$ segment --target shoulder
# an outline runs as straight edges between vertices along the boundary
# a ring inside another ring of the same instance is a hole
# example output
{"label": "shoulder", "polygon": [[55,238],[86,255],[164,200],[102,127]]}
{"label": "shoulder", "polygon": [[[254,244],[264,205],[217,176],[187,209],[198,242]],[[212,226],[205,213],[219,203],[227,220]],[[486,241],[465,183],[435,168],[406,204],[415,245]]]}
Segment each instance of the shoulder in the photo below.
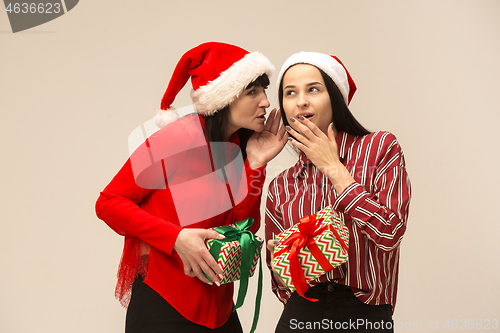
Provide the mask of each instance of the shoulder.
{"label": "shoulder", "polygon": [[362,137],[357,138],[362,142],[361,144],[366,150],[369,155],[381,164],[398,165],[404,165],[405,163],[402,149],[396,137],[393,133],[386,131],[376,131]]}
{"label": "shoulder", "polygon": [[356,137],[354,141],[354,145],[362,148],[371,150],[376,149],[381,154],[392,150],[396,150],[401,151],[401,148],[396,137],[393,133],[386,131],[376,131],[363,136]]}
{"label": "shoulder", "polygon": [[159,149],[169,151],[169,154],[173,154],[182,152],[192,148],[198,147],[206,144],[203,128],[197,116],[195,115],[188,115],[168,124],[156,132],[148,138],[150,145],[155,145]]}
{"label": "shoulder", "polygon": [[405,163],[401,147],[398,142],[396,136],[390,132],[386,131],[376,131],[363,136],[353,136],[344,132],[340,149],[340,156],[348,159],[346,160],[354,160],[359,164],[377,166],[384,166],[398,165],[403,166]]}
{"label": "shoulder", "polygon": [[395,135],[393,133],[386,131],[376,131],[368,134],[364,136],[357,137],[357,140],[362,140],[366,142],[367,143],[380,143],[384,145],[390,145],[394,143],[397,143],[397,139]]}
{"label": "shoulder", "polygon": [[173,139],[175,138],[184,139],[189,139],[189,134],[203,134],[203,129],[200,122],[198,117],[194,115],[188,115],[164,126],[151,136],[152,137],[169,138]]}

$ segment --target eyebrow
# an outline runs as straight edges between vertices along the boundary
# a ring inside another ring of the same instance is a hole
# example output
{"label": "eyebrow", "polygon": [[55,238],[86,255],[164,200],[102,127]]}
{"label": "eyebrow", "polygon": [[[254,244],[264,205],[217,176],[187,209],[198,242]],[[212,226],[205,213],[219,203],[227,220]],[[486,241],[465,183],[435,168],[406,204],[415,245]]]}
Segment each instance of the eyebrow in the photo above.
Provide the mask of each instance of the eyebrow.
{"label": "eyebrow", "polygon": [[[323,85],[319,82],[315,81],[316,82],[311,82],[305,85],[307,86],[307,87],[319,84],[319,85]],[[283,89],[294,88],[295,88],[295,85],[288,85],[283,88]]]}
{"label": "eyebrow", "polygon": [[306,85],[306,86],[321,85],[323,85],[319,82],[312,82]]}

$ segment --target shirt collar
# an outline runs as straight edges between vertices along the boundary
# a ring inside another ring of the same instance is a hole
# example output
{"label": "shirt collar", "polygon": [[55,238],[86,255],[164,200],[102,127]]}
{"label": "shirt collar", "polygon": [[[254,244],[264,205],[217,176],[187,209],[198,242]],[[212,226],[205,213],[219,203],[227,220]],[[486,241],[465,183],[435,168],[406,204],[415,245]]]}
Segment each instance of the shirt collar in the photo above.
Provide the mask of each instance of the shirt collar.
{"label": "shirt collar", "polygon": [[[343,132],[339,132],[335,138],[337,146],[339,157],[341,162],[344,162],[347,153],[354,142],[356,138],[356,136]],[[296,164],[292,167],[291,171],[292,171],[293,178],[297,178],[308,166],[312,166],[315,168],[314,164],[307,157],[303,152],[300,152],[299,159]]]}

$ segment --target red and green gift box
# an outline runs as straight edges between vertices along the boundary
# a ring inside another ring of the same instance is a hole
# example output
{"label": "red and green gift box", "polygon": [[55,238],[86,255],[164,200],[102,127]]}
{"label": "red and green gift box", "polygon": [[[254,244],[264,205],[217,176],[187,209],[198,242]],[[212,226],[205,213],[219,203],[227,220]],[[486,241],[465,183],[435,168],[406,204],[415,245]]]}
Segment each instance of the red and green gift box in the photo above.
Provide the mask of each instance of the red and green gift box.
{"label": "red and green gift box", "polygon": [[[273,266],[285,283],[292,291],[296,290],[302,297],[309,287],[307,283],[321,276],[347,261],[348,257],[349,231],[344,222],[331,206],[328,206],[314,215],[302,217],[297,224],[282,232],[275,239],[280,242],[275,248],[273,258]],[[312,301],[316,300],[307,298]]]}
{"label": "red and green gift box", "polygon": [[226,237],[222,240],[217,240],[211,239],[207,241],[207,246],[210,250],[210,252],[223,272],[223,276],[219,281],[223,284],[240,280],[242,270],[248,265],[247,273],[249,277],[253,276],[255,272],[260,256],[260,252],[264,241],[258,236],[252,234],[248,229],[253,224],[253,219],[250,218],[243,221],[237,222],[233,225],[229,225],[213,228],[213,229]]}
{"label": "red and green gift box", "polygon": [[253,276],[257,267],[257,263],[259,263],[259,275],[258,286],[254,316],[251,332],[254,332],[257,324],[262,292],[262,273],[260,255],[263,241],[260,237],[253,234],[249,229],[254,221],[252,217],[234,224],[212,228],[226,237],[221,240],[211,239],[207,241],[207,246],[211,254],[217,262],[223,273],[220,280],[222,284],[240,280],[237,300],[233,311],[242,306],[247,292],[249,277]]}

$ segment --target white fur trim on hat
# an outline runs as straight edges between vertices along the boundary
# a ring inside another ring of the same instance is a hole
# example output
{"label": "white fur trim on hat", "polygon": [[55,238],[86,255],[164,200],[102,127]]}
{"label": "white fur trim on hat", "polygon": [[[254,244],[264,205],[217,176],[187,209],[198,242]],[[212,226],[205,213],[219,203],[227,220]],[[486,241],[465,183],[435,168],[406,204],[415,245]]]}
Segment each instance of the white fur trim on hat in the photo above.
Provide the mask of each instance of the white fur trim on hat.
{"label": "white fur trim on hat", "polygon": [[191,92],[191,97],[199,113],[205,115],[212,115],[217,111],[227,106],[237,98],[246,87],[264,73],[271,77],[275,69],[271,62],[265,56],[259,52],[253,52],[247,54],[241,59],[233,64],[226,70],[220,74],[218,78],[201,87]]}
{"label": "white fur trim on hat", "polygon": [[172,108],[167,109],[169,110],[163,110],[159,109],[156,114],[154,118],[153,118],[156,125],[160,128],[164,127],[166,125],[179,119],[179,115],[176,109]]}
{"label": "white fur trim on hat", "polygon": [[283,65],[277,79],[277,86],[279,87],[282,78],[287,69],[296,64],[308,64],[313,65],[321,69],[332,79],[339,89],[343,96],[346,104],[348,104],[349,88],[349,84],[347,74],[343,66],[331,56],[325,54],[314,52],[302,52],[294,54],[287,59]]}

